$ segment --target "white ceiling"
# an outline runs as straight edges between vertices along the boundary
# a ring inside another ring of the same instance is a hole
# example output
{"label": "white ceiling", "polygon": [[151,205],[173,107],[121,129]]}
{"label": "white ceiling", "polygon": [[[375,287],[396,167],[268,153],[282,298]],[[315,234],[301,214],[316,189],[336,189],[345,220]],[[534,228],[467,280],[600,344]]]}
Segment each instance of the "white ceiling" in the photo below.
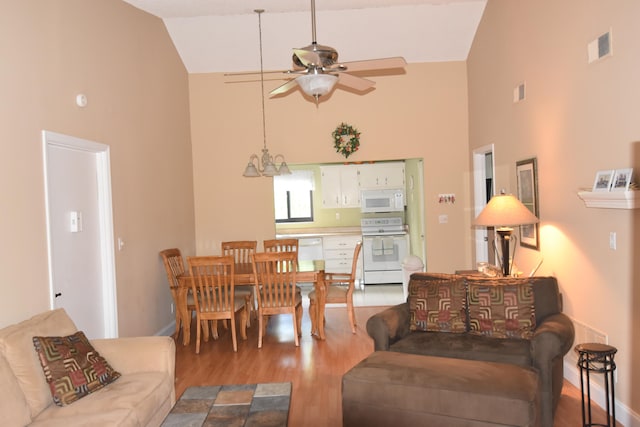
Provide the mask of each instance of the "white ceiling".
{"label": "white ceiling", "polygon": [[[263,61],[265,70],[283,70],[291,67],[292,48],[308,46],[312,42],[310,0],[123,0],[134,6],[162,18],[188,72],[195,73],[253,71],[259,70],[259,47],[258,16],[253,10],[259,8],[266,10],[262,16]],[[316,0],[317,43],[334,47],[339,53],[342,62],[398,56],[402,56],[409,62],[465,61],[487,0]]]}

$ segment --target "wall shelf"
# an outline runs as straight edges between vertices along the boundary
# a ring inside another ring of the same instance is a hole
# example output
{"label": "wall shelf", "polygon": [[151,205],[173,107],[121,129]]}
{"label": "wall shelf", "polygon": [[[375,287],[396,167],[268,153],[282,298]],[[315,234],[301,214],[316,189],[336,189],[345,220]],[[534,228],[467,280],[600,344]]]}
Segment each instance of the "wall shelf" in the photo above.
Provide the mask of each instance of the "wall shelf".
{"label": "wall shelf", "polygon": [[640,208],[640,191],[627,191],[605,192],[579,191],[578,195],[585,203],[586,207],[593,208],[627,209],[636,209]]}

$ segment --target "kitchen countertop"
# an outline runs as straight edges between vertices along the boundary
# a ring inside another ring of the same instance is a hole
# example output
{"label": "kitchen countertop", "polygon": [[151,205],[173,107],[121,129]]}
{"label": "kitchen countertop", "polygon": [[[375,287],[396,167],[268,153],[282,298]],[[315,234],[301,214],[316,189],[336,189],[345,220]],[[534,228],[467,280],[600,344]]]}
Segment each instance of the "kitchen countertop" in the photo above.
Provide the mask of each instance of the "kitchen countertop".
{"label": "kitchen countertop", "polygon": [[280,229],[276,230],[276,238],[308,238],[341,235],[361,235],[361,227],[323,227],[321,228],[296,228]]}

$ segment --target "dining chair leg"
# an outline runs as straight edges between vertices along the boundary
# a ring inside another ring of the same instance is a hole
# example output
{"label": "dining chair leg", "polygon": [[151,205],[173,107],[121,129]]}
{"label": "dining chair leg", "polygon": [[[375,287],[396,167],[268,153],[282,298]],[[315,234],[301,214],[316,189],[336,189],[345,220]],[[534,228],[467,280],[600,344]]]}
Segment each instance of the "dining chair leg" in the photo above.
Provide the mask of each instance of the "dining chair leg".
{"label": "dining chair leg", "polygon": [[298,306],[296,306],[292,314],[293,326],[294,338],[295,346],[299,348],[299,342],[298,321],[298,315],[299,311]]}
{"label": "dining chair leg", "polygon": [[240,327],[241,337],[243,340],[247,340],[247,332],[246,334],[247,326],[247,306],[245,306],[242,311],[241,315],[240,316]]}
{"label": "dining chair leg", "polygon": [[249,294],[245,296],[245,311],[246,323],[246,327],[250,327],[251,318],[251,308],[253,305],[253,294]]}
{"label": "dining chair leg", "polygon": [[237,352],[237,344],[236,327],[234,314],[233,313],[231,314],[230,325],[232,338],[233,350],[235,352]]}
{"label": "dining chair leg", "polygon": [[259,331],[258,344],[258,348],[262,348],[263,335],[264,327],[264,316],[259,313],[258,316],[258,327]]}
{"label": "dining chair leg", "polygon": [[177,340],[179,336],[181,329],[181,319],[180,312],[179,310],[175,310],[176,325],[174,335],[173,333],[173,338]]}
{"label": "dining chair leg", "polygon": [[347,309],[349,317],[352,333],[356,334],[356,325],[355,312],[354,307],[352,303],[347,303]]}
{"label": "dining chair leg", "polygon": [[316,304],[315,299],[310,299],[309,310],[309,314],[311,322],[311,335],[313,335],[318,332],[317,331],[317,319]]}
{"label": "dining chair leg", "polygon": [[211,334],[215,341],[216,340],[219,338],[218,325],[218,320],[212,320],[211,323],[212,323],[211,328]]}
{"label": "dining chair leg", "polygon": [[196,354],[199,354],[200,348],[201,331],[202,327],[202,323],[199,318],[197,318],[196,327],[197,327],[196,340]]}
{"label": "dining chair leg", "polygon": [[[201,330],[202,332],[202,336],[204,341],[207,342],[209,341],[210,332],[209,325],[209,321],[207,320],[201,320],[200,323]],[[216,333],[215,335],[212,331],[211,334],[215,339],[216,337]]]}
{"label": "dining chair leg", "polygon": [[301,327],[303,311],[302,304],[301,304],[296,307],[296,312],[297,332],[297,336],[300,337],[301,335]]}

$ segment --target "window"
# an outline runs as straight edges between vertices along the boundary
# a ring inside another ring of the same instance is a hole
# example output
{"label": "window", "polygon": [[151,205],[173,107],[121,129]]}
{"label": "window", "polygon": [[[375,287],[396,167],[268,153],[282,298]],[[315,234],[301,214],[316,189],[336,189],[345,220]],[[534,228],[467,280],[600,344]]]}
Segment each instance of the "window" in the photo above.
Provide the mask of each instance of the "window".
{"label": "window", "polygon": [[309,170],[294,170],[291,175],[274,176],[274,194],[275,216],[276,223],[299,222],[313,222],[313,198],[314,180],[313,171]]}

